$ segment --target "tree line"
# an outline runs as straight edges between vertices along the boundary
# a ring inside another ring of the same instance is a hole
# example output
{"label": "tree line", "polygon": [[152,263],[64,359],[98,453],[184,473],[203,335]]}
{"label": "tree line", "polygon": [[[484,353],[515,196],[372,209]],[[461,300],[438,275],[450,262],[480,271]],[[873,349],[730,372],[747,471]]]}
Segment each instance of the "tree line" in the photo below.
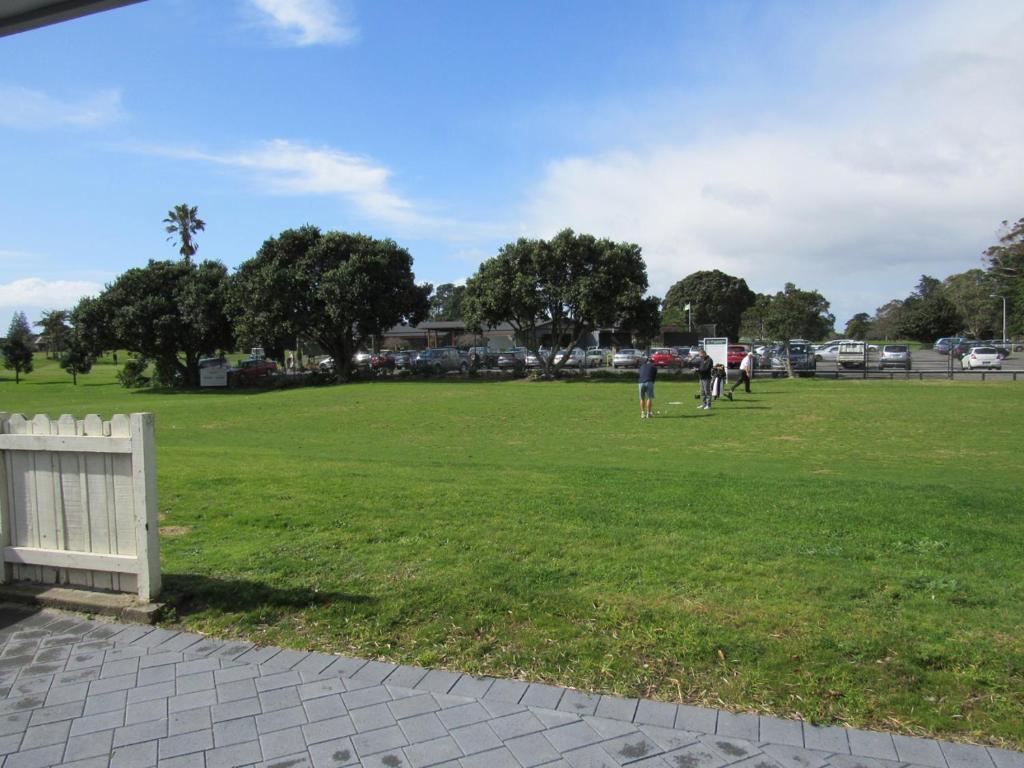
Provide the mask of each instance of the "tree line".
{"label": "tree line", "polygon": [[[683,327],[715,325],[717,335],[760,339],[823,338],[833,331],[835,319],[820,292],[803,290],[789,282],[776,294],[756,294],[743,279],[715,270],[694,272],[671,286],[663,300],[648,294],[648,276],[639,245],[563,230],[549,240],[524,238],[505,244],[462,285],[416,283],[410,253],[392,240],[303,226],[267,239],[232,275],[218,260],[195,261],[197,233],[206,230],[195,206],[175,205],[164,220],[165,230],[178,247],[180,260],[155,261],[122,273],[97,296],[83,298],[73,309],[46,311],[37,323],[44,331],[47,348],[73,376],[87,372],[102,350],[127,349],[135,355],[134,372],[153,364],[157,383],[199,385],[199,359],[242,346],[262,346],[270,356],[281,361],[300,337],[311,340],[334,359],[339,380],[350,378],[352,354],[395,325],[418,323],[428,318],[460,320],[472,331],[509,323],[523,345],[538,353],[541,334],[577,345],[595,328],[624,328],[640,339],[652,340],[665,324]],[[1016,327],[1020,328],[1024,293],[1024,219],[1008,228],[1001,241],[986,252],[987,270],[970,270],[941,282],[925,275],[912,296],[879,309],[873,317],[860,313],[847,325],[847,333],[860,338],[868,334],[930,338],[964,329],[990,328],[993,289],[1012,297]],[[5,366],[20,375],[31,371],[28,319],[16,314],[2,350]],[[568,361],[557,359],[555,344],[540,361],[546,372],[556,372]]]}

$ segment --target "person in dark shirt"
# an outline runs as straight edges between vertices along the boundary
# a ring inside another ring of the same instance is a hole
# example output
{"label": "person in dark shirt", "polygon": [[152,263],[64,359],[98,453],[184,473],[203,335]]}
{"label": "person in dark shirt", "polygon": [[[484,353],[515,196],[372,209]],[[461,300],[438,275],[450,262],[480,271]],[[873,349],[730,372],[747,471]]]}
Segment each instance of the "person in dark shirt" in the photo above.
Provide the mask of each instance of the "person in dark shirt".
{"label": "person in dark shirt", "polygon": [[707,410],[711,409],[712,393],[712,373],[714,366],[713,360],[709,357],[704,349],[700,349],[699,358],[696,368],[700,386],[700,393],[703,404],[698,408]]}
{"label": "person in dark shirt", "polygon": [[639,368],[639,391],[641,410],[641,418],[653,418],[653,413],[654,387],[657,374],[657,367],[648,361],[645,361]]}

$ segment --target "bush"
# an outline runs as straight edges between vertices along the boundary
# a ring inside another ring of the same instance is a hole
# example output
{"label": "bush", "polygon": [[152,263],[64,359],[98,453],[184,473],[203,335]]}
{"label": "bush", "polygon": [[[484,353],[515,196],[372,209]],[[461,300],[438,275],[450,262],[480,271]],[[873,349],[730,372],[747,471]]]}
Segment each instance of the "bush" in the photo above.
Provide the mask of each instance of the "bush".
{"label": "bush", "polygon": [[151,381],[150,377],[144,375],[150,363],[149,359],[142,357],[135,357],[128,360],[125,364],[120,372],[118,372],[117,377],[121,385],[126,388],[141,388],[150,385]]}

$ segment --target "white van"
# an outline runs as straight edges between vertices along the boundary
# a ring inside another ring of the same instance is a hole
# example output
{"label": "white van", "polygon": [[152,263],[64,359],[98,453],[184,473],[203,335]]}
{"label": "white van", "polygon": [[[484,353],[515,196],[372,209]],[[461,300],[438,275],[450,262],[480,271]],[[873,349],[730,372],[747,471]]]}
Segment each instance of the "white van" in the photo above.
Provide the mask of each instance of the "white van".
{"label": "white van", "polygon": [[869,366],[877,366],[878,360],[878,350],[876,346],[857,341],[848,341],[840,343],[836,360],[838,368],[845,369],[851,369],[856,368],[863,369]]}

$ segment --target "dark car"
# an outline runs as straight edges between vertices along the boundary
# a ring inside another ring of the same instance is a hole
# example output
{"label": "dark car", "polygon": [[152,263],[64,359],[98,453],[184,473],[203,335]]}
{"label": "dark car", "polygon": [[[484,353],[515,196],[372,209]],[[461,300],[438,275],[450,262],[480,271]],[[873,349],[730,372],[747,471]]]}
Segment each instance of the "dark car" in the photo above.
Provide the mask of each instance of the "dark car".
{"label": "dark car", "polygon": [[371,355],[369,365],[372,372],[379,374],[385,374],[395,370],[396,366],[396,361],[394,355],[390,352],[383,351],[378,353]]}
{"label": "dark car", "polygon": [[504,370],[521,371],[525,369],[527,364],[527,350],[523,347],[514,347],[498,353],[496,363],[497,368]]}
{"label": "dark car", "polygon": [[415,350],[401,350],[391,354],[394,361],[396,370],[410,370],[413,366],[413,362],[417,353]]}
{"label": "dark car", "polygon": [[965,337],[942,337],[935,342],[933,346],[934,351],[940,354],[949,354],[954,346],[961,342],[966,341]]}
{"label": "dark car", "polygon": [[973,347],[982,346],[982,342],[975,340],[969,340],[961,339],[949,347],[948,354],[957,359],[961,359],[964,355],[968,354]]}
{"label": "dark car", "polygon": [[[789,363],[792,370],[800,375],[813,375],[816,370],[816,361],[813,349],[809,344],[789,344]],[[785,370],[785,347],[777,346],[772,350],[770,358],[770,366],[775,373]]]}
{"label": "dark car", "polygon": [[465,362],[457,349],[450,347],[439,347],[424,350],[415,357],[414,369],[418,372],[428,374],[439,375],[453,371],[467,372],[469,364]]}

